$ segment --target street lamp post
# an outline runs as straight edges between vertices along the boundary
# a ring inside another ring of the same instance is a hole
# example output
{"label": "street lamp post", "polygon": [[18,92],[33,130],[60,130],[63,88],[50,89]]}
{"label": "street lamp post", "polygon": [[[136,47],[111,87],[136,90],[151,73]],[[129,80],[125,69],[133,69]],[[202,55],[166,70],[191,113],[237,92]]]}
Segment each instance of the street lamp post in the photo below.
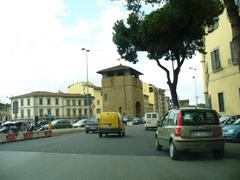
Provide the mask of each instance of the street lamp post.
{"label": "street lamp post", "polygon": [[81,48],[83,49],[81,50],[86,52],[86,72],[87,86],[87,97],[86,95],[87,99],[87,119],[89,120],[90,113],[90,109],[88,108],[90,108],[89,101],[89,87],[88,83],[89,85],[88,76],[88,52],[90,52],[90,50],[85,48]]}
{"label": "street lamp post", "polygon": [[198,103],[197,89],[196,86],[196,73],[195,75],[196,68],[190,67],[188,68],[194,70],[194,77],[193,75],[194,83],[195,91],[195,95],[196,107]]}

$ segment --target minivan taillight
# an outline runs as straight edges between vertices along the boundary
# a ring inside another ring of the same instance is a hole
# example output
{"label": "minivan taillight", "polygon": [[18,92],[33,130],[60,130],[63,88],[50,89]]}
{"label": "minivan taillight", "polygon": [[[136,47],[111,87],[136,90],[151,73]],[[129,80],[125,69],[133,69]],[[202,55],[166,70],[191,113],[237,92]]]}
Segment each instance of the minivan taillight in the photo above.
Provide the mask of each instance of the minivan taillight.
{"label": "minivan taillight", "polygon": [[179,112],[178,115],[177,126],[175,130],[175,136],[181,137],[180,136],[182,135],[181,130],[182,132],[182,112]]}

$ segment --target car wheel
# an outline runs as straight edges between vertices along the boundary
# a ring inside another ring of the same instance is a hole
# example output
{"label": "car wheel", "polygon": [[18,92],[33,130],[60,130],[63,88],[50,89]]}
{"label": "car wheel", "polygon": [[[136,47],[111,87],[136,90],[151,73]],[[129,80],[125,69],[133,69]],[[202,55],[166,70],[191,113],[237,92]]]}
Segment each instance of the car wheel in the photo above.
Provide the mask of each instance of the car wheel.
{"label": "car wheel", "polygon": [[88,131],[85,132],[88,133]]}
{"label": "car wheel", "polygon": [[102,133],[99,133],[99,137],[102,137]]}
{"label": "car wheel", "polygon": [[224,155],[224,149],[219,149],[221,150],[214,150],[213,153],[214,158],[219,159],[223,159]]}
{"label": "car wheel", "polygon": [[179,157],[179,153],[176,148],[173,142],[171,141],[169,145],[169,154],[171,159],[173,160],[177,160]]}
{"label": "car wheel", "polygon": [[124,133],[123,131],[122,136],[125,136],[125,132]]}
{"label": "car wheel", "polygon": [[155,140],[155,146],[157,151],[161,151],[162,149],[162,145],[160,145],[158,139],[156,135]]}

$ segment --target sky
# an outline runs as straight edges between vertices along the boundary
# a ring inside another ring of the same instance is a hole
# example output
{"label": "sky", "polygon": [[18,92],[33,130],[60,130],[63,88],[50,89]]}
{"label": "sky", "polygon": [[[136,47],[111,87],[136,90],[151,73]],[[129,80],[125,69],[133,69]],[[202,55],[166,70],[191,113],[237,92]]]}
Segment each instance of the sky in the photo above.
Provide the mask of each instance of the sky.
{"label": "sky", "polygon": [[[126,19],[128,13],[123,5],[123,1],[113,2],[109,0],[13,0],[0,0],[0,7],[0,92],[0,102],[5,103],[10,103],[9,97],[16,96],[35,91],[45,91],[56,92],[60,91],[67,92],[67,87],[72,84],[81,81],[86,81],[86,52],[82,51],[82,47],[91,50],[87,55],[89,81],[97,86],[101,86],[101,75],[96,73],[97,71],[121,64],[131,67],[143,73],[140,79],[144,82],[150,83],[158,87],[166,90],[166,95],[170,96],[170,94],[165,72],[158,67],[155,61],[149,60],[143,53],[139,58],[139,63],[133,64],[121,59],[117,52],[116,46],[112,41],[113,26],[116,21],[122,19]],[[204,103],[202,66],[201,63],[201,55],[198,54],[191,59],[185,62],[180,73],[177,92],[180,99],[189,99],[191,104],[195,104],[195,89],[193,76],[196,76],[196,85],[198,102]],[[189,67],[197,68],[195,70],[188,69]],[[165,65],[171,67],[168,63]]]}

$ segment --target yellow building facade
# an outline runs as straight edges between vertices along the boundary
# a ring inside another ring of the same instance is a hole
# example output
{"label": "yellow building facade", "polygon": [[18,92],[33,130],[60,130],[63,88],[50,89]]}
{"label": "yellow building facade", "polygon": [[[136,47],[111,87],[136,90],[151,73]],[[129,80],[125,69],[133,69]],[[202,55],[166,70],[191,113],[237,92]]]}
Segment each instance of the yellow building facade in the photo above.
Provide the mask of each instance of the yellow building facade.
{"label": "yellow building facade", "polygon": [[205,45],[207,54],[203,56],[202,60],[203,66],[204,85],[205,95],[205,100],[208,105],[223,115],[231,115],[240,114],[240,72],[239,59],[237,59],[236,49],[234,43],[232,43],[232,37],[231,26],[227,16],[226,9],[223,14],[219,18],[218,24],[215,24],[214,31],[208,34],[205,38]]}
{"label": "yellow building facade", "polygon": [[93,84],[89,82],[87,87],[87,84],[86,82],[78,82],[69,86],[68,87],[68,93],[72,94],[76,93],[83,94],[83,95],[87,94],[87,89],[88,87],[88,93],[91,94],[92,98],[92,103],[90,107],[92,112],[92,115],[98,118],[99,118],[103,108],[102,105],[102,98],[101,87],[98,87]]}
{"label": "yellow building facade", "polygon": [[148,83],[143,83],[143,87],[144,103],[144,109],[145,113],[148,112],[155,112],[159,113],[159,116],[162,117],[166,114],[169,108],[167,99],[165,95],[165,90],[164,90],[153,85]]}

